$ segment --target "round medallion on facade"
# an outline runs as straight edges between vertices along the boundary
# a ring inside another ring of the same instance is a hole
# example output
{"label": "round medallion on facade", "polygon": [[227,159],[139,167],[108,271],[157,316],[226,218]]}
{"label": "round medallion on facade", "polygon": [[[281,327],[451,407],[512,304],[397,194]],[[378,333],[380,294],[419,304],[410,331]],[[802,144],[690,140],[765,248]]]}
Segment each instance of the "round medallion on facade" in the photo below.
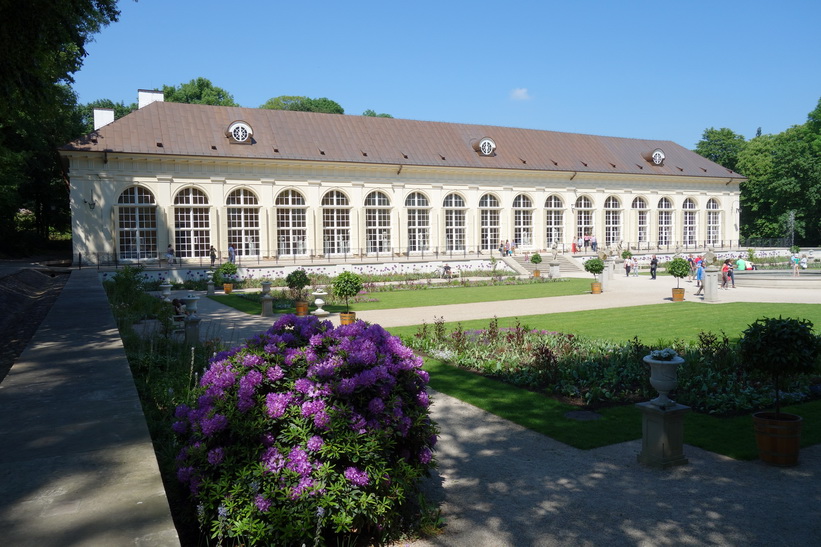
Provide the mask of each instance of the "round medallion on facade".
{"label": "round medallion on facade", "polygon": [[496,147],[495,142],[491,139],[487,137],[484,137],[476,144],[474,146],[477,152],[484,156],[490,156],[494,154]]}

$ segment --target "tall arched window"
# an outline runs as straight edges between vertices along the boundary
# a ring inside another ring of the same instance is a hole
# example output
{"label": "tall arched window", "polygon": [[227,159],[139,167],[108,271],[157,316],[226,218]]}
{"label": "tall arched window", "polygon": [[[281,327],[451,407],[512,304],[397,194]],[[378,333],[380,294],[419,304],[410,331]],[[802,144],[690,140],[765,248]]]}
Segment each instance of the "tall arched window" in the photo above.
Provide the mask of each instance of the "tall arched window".
{"label": "tall arched window", "polygon": [[553,244],[560,245],[563,241],[563,211],[564,207],[561,198],[555,195],[551,195],[545,200],[546,232],[546,244],[549,249]]}
{"label": "tall arched window", "polygon": [[279,194],[276,200],[277,236],[277,255],[302,255],[307,254],[306,202],[304,196],[296,190],[285,190]]}
{"label": "tall arched window", "polygon": [[118,199],[118,250],[120,259],[144,259],[157,257],[157,206],[153,194],[147,189],[140,187],[131,187],[122,192]]}
{"label": "tall arched window", "polygon": [[605,201],[604,207],[605,209],[605,245],[617,245],[621,240],[622,217],[621,204],[617,197],[609,196]]}
{"label": "tall arched window", "polygon": [[430,222],[429,201],[424,195],[418,192],[413,192],[405,199],[405,205],[407,212],[408,246],[408,252],[420,252],[429,250]]}
{"label": "tall arched window", "polygon": [[658,203],[658,246],[672,244],[673,220],[672,202],[667,198],[661,198]]}
{"label": "tall arched window", "polygon": [[322,200],[323,236],[323,251],[325,255],[350,253],[350,211],[348,199],[342,192],[334,190],[326,193]]}
{"label": "tall arched window", "polygon": [[579,196],[575,202],[576,216],[576,238],[582,238],[586,235],[592,235],[593,231],[593,207],[592,202],[587,196]]}
{"label": "tall arched window", "polygon": [[229,194],[226,201],[227,209],[228,233],[228,243],[233,246],[237,255],[246,256],[260,256],[260,228],[258,199],[254,193],[246,189],[237,189]]}
{"label": "tall arched window", "polygon": [[365,198],[366,244],[366,253],[376,253],[389,252],[391,247],[391,242],[390,227],[391,223],[390,214],[390,201],[388,197],[385,193],[378,191],[373,191]]}
{"label": "tall arched window", "polygon": [[697,215],[695,202],[692,199],[688,198],[683,203],[683,227],[682,240],[684,245],[689,246],[695,245],[696,241],[696,219]]}
{"label": "tall arched window", "polygon": [[447,251],[465,251],[466,208],[465,201],[459,194],[451,193],[446,196],[443,203],[445,218],[445,247]]}
{"label": "tall arched window", "polygon": [[176,195],[174,200],[175,244],[177,256],[182,257],[203,257],[207,256],[211,244],[210,239],[210,222],[208,202],[207,196],[197,188],[185,188]]}
{"label": "tall arched window", "polygon": [[479,204],[480,214],[480,248],[483,250],[489,250],[497,248],[500,241],[500,219],[499,202],[497,198],[490,194],[486,194],[481,197]]}
{"label": "tall arched window", "polygon": [[719,202],[715,199],[710,199],[707,203],[706,207],[707,211],[707,243],[711,245],[716,245],[720,243],[721,223],[721,213],[719,209]]}
{"label": "tall arched window", "polygon": [[514,241],[516,245],[530,247],[533,243],[533,207],[531,199],[524,195],[519,195],[514,198],[513,204],[514,216]]}
{"label": "tall arched window", "polygon": [[646,199],[637,196],[632,202],[631,208],[636,212],[636,226],[637,242],[642,243],[648,241],[649,225],[648,205]]}

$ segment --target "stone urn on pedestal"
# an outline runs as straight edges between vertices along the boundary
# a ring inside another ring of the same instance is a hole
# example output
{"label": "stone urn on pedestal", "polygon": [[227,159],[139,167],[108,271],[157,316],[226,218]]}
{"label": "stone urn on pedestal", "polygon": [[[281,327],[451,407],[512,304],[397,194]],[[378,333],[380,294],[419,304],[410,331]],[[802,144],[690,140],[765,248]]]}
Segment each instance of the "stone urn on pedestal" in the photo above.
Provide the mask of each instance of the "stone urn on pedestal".
{"label": "stone urn on pedestal", "polygon": [[650,401],[634,405],[642,411],[642,449],[637,458],[638,462],[651,467],[666,468],[687,464],[688,460],[684,455],[683,449],[684,427],[684,416],[691,409],[670,399],[669,393],[677,387],[677,368],[685,362],[673,349],[654,350],[642,359],[650,368],[650,384],[658,392],[658,396]]}

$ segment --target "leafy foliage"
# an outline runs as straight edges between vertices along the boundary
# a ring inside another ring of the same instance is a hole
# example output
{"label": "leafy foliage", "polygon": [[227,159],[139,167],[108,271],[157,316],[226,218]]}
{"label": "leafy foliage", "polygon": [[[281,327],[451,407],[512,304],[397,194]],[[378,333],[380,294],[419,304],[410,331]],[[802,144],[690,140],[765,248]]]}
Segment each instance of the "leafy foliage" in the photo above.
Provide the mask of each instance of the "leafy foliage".
{"label": "leafy foliage", "polygon": [[344,114],[344,110],[339,104],[332,100],[325,98],[320,98],[314,99],[302,96],[281,96],[268,99],[260,108],[267,109],[296,111]]}
{"label": "leafy foliage", "polygon": [[340,298],[344,298],[346,305],[346,312],[349,312],[349,299],[355,297],[362,289],[362,281],[360,276],[350,271],[345,271],[338,275],[333,281],[332,285],[334,295]]}
{"label": "leafy foliage", "polygon": [[587,260],[584,264],[584,269],[595,277],[603,272],[605,266],[604,261],[598,258],[594,258]]}
{"label": "leafy foliage", "polygon": [[542,258],[540,254],[538,253],[533,253],[533,254],[530,259],[530,262],[536,265],[540,264],[542,262]]}
{"label": "leafy foliage", "polygon": [[195,104],[201,104],[221,106],[239,106],[234,100],[232,95],[224,89],[213,85],[211,81],[202,77],[198,77],[187,83],[180,84],[180,87],[164,85],[163,90],[164,100],[168,102]]}
{"label": "leafy foliage", "polygon": [[716,129],[711,127],[703,132],[702,139],[695,148],[695,152],[704,157],[732,171],[736,171],[739,155],[745,148],[746,142],[743,136],[735,133],[727,128]]}
{"label": "leafy foliage", "polygon": [[675,257],[667,264],[666,271],[677,279],[677,287],[679,287],[680,281],[683,278],[689,275],[690,271],[690,264],[683,258],[679,257]]}
{"label": "leafy foliage", "polygon": [[288,315],[278,320],[269,331],[249,340],[247,345],[215,355],[192,397],[192,404],[177,407],[174,429],[184,446],[178,457],[178,479],[187,486],[198,507],[200,524],[216,538],[239,538],[253,545],[281,545],[349,541],[359,535],[382,542],[395,537],[402,525],[402,516],[414,502],[420,478],[435,466],[431,450],[436,442],[437,428],[428,416],[427,373],[421,370],[421,360],[379,326],[361,322],[333,329],[330,322],[320,322],[317,318]]}
{"label": "leafy foliage", "polygon": [[285,281],[286,284],[291,291],[292,298],[295,300],[304,300],[305,298],[304,288],[310,284],[310,280],[305,270],[300,268],[291,272],[286,276]]}

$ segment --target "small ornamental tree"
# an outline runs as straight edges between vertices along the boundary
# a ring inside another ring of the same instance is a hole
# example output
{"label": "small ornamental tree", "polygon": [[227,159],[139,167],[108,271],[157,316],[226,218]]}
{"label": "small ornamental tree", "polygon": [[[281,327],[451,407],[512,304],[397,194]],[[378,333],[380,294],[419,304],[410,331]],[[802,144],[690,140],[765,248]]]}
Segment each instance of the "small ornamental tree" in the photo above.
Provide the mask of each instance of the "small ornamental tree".
{"label": "small ornamental tree", "polygon": [[221,265],[214,271],[214,280],[215,284],[219,285],[223,283],[231,283],[237,281],[238,268],[235,263],[227,262]]}
{"label": "small ornamental tree", "polygon": [[584,269],[593,275],[594,279],[603,272],[605,266],[604,261],[598,258],[592,258],[584,262]]}
{"label": "small ornamental tree", "polygon": [[537,266],[541,263],[543,259],[539,253],[534,253],[531,257],[530,259],[531,263],[532,263]]}
{"label": "small ornamental tree", "polygon": [[738,345],[744,366],[769,376],[775,391],[775,405],[776,419],[779,419],[780,409],[780,395],[782,384],[797,375],[811,373],[818,368],[821,357],[821,338],[814,333],[812,321],[804,319],[779,318],[759,318],[744,331]]}
{"label": "small ornamental tree", "polygon": [[334,295],[340,298],[344,298],[346,306],[346,313],[349,313],[349,298],[353,298],[361,291],[363,286],[360,276],[350,271],[346,271],[341,273],[333,280],[332,285]]}
{"label": "small ornamental tree", "polygon": [[300,301],[305,300],[306,296],[304,290],[304,288],[310,284],[310,280],[305,270],[301,268],[291,272],[286,276],[285,281],[290,290],[292,299],[296,301]]}
{"label": "small ornamental tree", "polygon": [[677,280],[677,288],[679,288],[680,280],[690,274],[690,266],[687,260],[680,257],[675,257],[669,263],[666,269],[669,274],[674,276]]}
{"label": "small ornamental tree", "polygon": [[429,379],[420,358],[382,328],[361,321],[337,328],[312,316],[285,315],[266,332],[248,340],[246,345],[215,355],[193,395],[194,404],[178,406],[173,427],[183,448],[177,458],[177,478],[186,486],[196,504],[200,527],[216,539],[235,538],[248,545],[353,544],[357,538],[383,543],[396,538],[402,521],[407,522],[409,508],[417,499],[419,482],[435,465],[431,452],[437,438],[437,426],[430,420],[425,387]]}
{"label": "small ornamental tree", "polygon": [[624,250],[621,254],[621,258],[626,260],[632,258],[633,255],[631,251],[629,250]]}

